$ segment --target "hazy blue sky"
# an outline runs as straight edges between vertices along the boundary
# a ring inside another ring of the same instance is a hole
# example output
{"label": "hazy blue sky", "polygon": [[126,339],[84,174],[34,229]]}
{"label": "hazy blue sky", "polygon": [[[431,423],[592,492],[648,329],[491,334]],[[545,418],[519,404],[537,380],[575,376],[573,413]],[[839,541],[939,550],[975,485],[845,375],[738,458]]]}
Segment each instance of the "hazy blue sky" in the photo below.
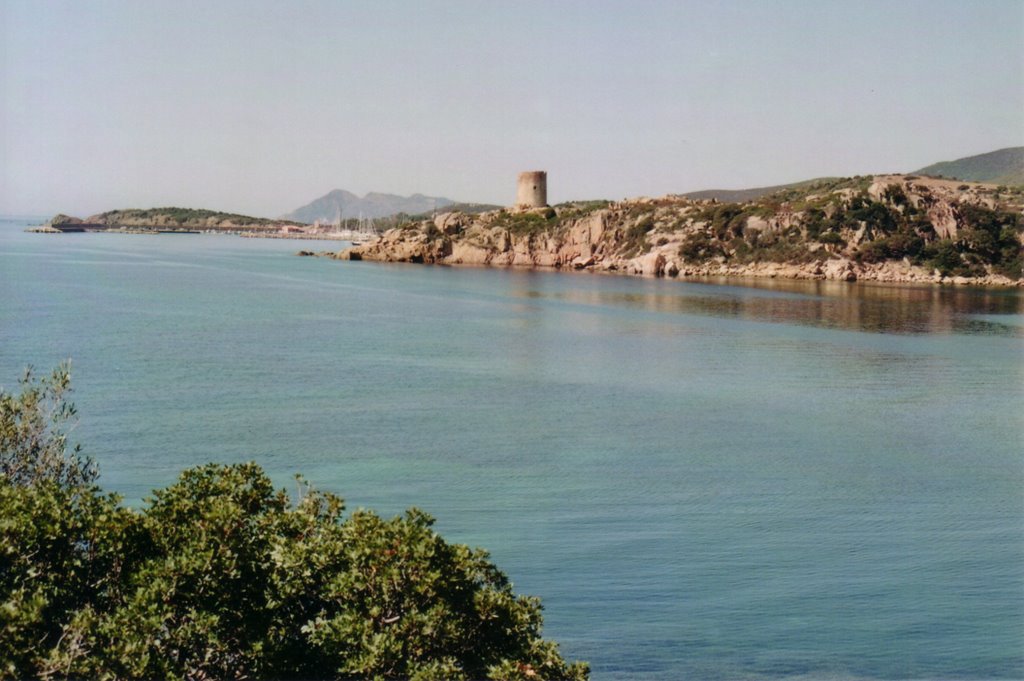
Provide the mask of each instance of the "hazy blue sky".
{"label": "hazy blue sky", "polygon": [[0,0],[0,213],[89,213],[112,208],[178,205],[278,216],[332,189],[444,195],[455,199],[511,203],[518,170],[547,169],[550,201],[666,194],[715,187],[749,187],[831,175],[910,170],[932,162],[1024,144],[1024,0],[642,2],[583,1],[441,2],[76,1]]}

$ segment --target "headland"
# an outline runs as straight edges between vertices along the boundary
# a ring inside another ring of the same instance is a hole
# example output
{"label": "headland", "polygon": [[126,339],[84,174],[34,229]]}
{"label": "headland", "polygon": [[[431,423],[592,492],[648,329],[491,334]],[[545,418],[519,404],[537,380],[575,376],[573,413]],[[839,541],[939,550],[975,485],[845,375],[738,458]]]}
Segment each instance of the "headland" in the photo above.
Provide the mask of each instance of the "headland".
{"label": "headland", "polygon": [[722,276],[1007,286],[1024,286],[1024,258],[1022,252],[1024,189],[948,179],[896,174],[819,180],[792,187],[752,201],[733,203],[673,195],[617,201],[570,202],[552,206],[524,205],[472,215],[453,211],[404,223],[374,239],[332,255],[347,260],[566,269],[673,278]]}

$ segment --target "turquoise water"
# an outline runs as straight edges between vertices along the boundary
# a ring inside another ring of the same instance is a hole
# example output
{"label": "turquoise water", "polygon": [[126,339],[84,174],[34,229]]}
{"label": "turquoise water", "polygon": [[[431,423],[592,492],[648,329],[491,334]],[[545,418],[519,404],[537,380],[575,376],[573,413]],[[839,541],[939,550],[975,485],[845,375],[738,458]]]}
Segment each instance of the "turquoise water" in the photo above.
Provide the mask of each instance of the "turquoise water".
{"label": "turquoise water", "polygon": [[739,286],[568,274],[352,263],[292,256],[310,243],[209,236],[34,235],[0,222],[0,384],[11,387],[26,363],[45,369],[71,356],[81,421],[73,436],[102,464],[102,483],[135,503],[186,467],[208,461],[257,460],[284,486],[297,471],[356,506],[393,514],[415,504],[438,518],[437,528],[449,539],[486,547],[520,592],[541,596],[546,608],[546,635],[560,642],[567,657],[591,661],[594,679],[997,679],[1024,678],[1024,300],[1020,292],[777,282]]}

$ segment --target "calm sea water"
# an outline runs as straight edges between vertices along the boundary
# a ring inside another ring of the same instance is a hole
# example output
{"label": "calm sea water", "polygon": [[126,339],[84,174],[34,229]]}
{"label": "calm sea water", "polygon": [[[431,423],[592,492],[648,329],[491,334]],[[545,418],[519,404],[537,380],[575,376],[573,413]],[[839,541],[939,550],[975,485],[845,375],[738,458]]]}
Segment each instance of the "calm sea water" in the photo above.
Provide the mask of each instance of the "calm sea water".
{"label": "calm sea water", "polygon": [[73,435],[102,465],[102,483],[135,503],[189,465],[256,459],[284,486],[296,472],[345,497],[350,508],[371,507],[389,516],[415,504],[433,514],[447,539],[487,547],[521,592],[540,596],[546,607],[546,635],[560,642],[567,657],[591,661],[594,679],[999,679],[1024,677],[1024,302],[1020,292],[806,283],[720,285],[585,275],[351,263],[292,256],[309,243],[208,236],[34,235],[0,222],[0,383],[11,388],[26,363],[45,369],[71,356],[81,423]]}

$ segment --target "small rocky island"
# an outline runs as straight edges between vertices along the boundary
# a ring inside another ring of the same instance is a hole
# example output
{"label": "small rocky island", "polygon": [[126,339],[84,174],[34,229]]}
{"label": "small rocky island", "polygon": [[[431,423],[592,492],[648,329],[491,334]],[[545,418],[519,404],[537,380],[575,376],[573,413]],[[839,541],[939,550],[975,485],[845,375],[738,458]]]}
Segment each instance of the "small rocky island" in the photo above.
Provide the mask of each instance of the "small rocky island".
{"label": "small rocky island", "polygon": [[[742,276],[1019,286],[1024,285],[1022,247],[1024,188],[912,175],[881,175],[819,180],[789,187],[752,201],[733,203],[673,195],[617,201],[568,202],[554,206],[537,205],[541,192],[530,193],[520,176],[519,206],[473,215],[453,211],[408,222],[366,243],[336,253],[332,257],[349,260],[553,268],[620,273],[656,277]],[[533,181],[545,174],[529,173]]]}
{"label": "small rocky island", "polygon": [[307,227],[305,224],[286,220],[275,220],[202,209],[167,207],[163,208],[113,210],[90,216],[84,219],[62,214],[56,215],[42,228],[35,231],[63,232],[76,231],[115,231],[137,233],[166,232],[193,232],[197,231],[257,235],[277,233],[289,228],[300,229]]}

